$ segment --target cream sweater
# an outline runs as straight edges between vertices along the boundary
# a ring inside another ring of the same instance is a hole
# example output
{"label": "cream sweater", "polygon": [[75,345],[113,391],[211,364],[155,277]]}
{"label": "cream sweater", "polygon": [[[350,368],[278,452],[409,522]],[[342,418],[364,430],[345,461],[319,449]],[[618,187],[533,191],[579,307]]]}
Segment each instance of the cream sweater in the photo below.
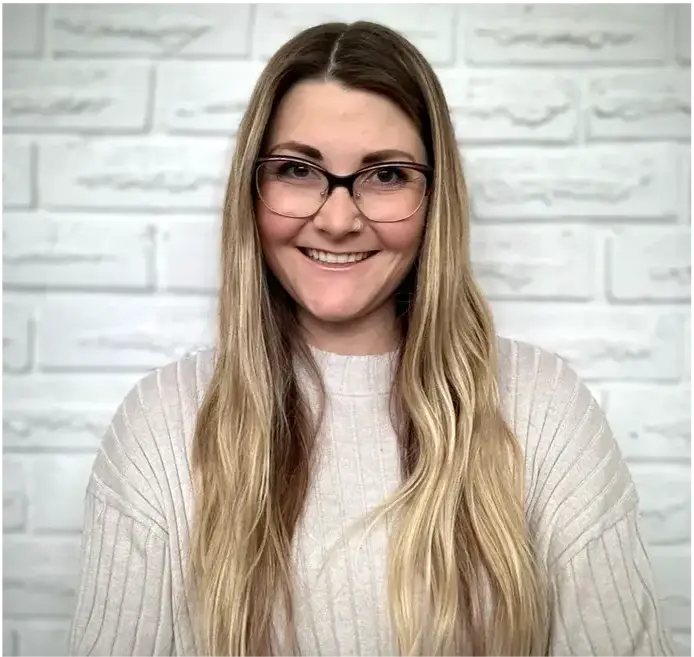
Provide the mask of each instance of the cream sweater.
{"label": "cream sweater", "polygon": [[[670,655],[672,650],[662,624],[649,562],[637,525],[637,497],[632,480],[600,408],[572,370],[556,356],[526,344],[500,339],[499,379],[505,415],[524,449],[527,481],[526,514],[540,557],[551,573],[554,599],[550,654],[557,655]],[[70,638],[71,655],[196,655],[187,603],[182,589],[193,506],[188,460],[196,413],[212,371],[214,351],[203,351],[150,373],[125,398],[104,438],[88,485],[78,603]],[[321,572],[325,551],[340,539],[343,530],[399,487],[397,441],[389,421],[388,400],[392,361],[390,356],[352,357],[317,352],[329,395],[326,429],[321,436],[321,461],[296,538],[293,560],[296,575],[295,612],[302,655],[396,655],[387,617],[386,562],[387,529],[380,527],[357,549],[360,533],[340,547]]]}

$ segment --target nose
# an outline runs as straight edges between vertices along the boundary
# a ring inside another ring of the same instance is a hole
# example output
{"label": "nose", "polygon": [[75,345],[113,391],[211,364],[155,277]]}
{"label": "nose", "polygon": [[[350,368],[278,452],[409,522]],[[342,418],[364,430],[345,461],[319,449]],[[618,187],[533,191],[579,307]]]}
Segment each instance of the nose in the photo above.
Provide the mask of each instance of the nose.
{"label": "nose", "polygon": [[336,238],[342,237],[359,229],[359,220],[361,213],[346,188],[335,188],[320,210],[314,217],[313,222],[315,227],[321,231],[327,233]]}

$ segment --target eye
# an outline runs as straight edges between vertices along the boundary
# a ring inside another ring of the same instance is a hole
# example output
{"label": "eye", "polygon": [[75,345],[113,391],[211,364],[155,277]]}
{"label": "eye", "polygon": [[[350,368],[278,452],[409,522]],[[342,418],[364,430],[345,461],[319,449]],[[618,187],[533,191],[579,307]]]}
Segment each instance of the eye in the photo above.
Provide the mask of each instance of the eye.
{"label": "eye", "polygon": [[386,183],[400,181],[406,179],[403,171],[399,169],[393,168],[379,170],[377,174],[378,180],[383,183]]}
{"label": "eye", "polygon": [[262,164],[259,170],[262,180],[266,183],[282,183],[287,185],[300,186],[310,186],[312,189],[317,186],[323,187],[326,183],[324,175],[317,169],[308,163],[296,160],[282,159],[276,160],[269,160]]}
{"label": "eye", "polygon": [[395,166],[386,166],[374,170],[367,173],[364,182],[370,186],[384,188],[400,187],[410,181],[411,176],[406,168]]}
{"label": "eye", "polygon": [[293,162],[278,162],[275,172],[276,175],[283,178],[297,179],[306,179],[319,174],[311,167],[304,164]]}

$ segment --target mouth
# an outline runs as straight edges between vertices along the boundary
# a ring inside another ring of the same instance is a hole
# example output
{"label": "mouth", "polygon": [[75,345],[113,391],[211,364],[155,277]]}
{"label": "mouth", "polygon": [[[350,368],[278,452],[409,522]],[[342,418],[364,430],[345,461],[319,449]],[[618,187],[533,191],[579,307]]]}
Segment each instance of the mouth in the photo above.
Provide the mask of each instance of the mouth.
{"label": "mouth", "polygon": [[317,264],[334,268],[341,268],[354,265],[369,259],[380,251],[367,251],[348,253],[335,253],[313,249],[299,247],[299,251],[308,259]]}

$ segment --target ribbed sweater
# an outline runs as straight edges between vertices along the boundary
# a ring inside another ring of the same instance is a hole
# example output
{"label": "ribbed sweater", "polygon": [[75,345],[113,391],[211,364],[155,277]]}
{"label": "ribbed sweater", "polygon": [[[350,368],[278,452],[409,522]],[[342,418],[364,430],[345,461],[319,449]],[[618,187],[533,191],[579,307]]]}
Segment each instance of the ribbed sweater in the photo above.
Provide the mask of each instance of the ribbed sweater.
{"label": "ribbed sweater", "polygon": [[[600,407],[574,371],[556,355],[527,344],[500,338],[499,383],[503,412],[524,451],[526,483],[525,510],[536,553],[550,575],[552,595],[550,650],[551,655],[671,655],[673,650],[662,623],[649,560],[638,526],[638,499],[632,479]],[[81,578],[69,649],[72,655],[197,655],[184,583],[194,500],[189,466],[195,418],[213,370],[215,352],[209,348],[152,371],[131,390],[115,414],[99,449],[86,493]],[[397,649],[388,620],[386,558],[388,528],[376,527],[363,542],[360,531],[341,541],[344,532],[401,485],[398,451],[388,406],[394,356],[343,356],[315,350],[328,395],[325,419],[319,438],[319,461],[293,546],[295,620],[301,655],[395,655]]]}

